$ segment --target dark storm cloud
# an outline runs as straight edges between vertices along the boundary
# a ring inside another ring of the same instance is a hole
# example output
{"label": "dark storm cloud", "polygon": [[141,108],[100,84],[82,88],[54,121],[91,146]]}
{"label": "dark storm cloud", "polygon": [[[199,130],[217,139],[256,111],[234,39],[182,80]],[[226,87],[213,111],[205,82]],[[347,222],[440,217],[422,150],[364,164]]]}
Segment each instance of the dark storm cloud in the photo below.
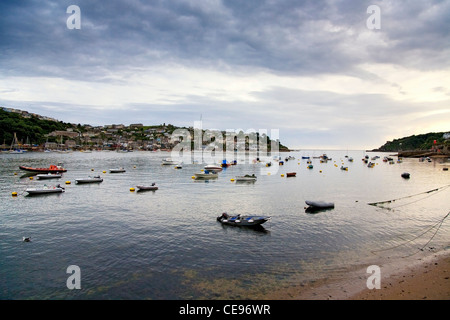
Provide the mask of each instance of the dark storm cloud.
{"label": "dark storm cloud", "polygon": [[[448,1],[408,1],[404,2],[358,1],[246,1],[242,0],[208,1],[75,1],[2,1],[0,5],[2,16],[0,20],[1,52],[0,66],[4,74],[45,75],[72,77],[83,77],[87,80],[103,80],[108,71],[136,68],[165,63],[177,63],[213,67],[218,65],[256,67],[279,73],[308,74],[320,73],[355,72],[356,65],[363,63],[395,61],[400,64],[412,64],[420,68],[427,58],[427,69],[448,64],[449,22],[450,9]],[[374,2],[381,7],[382,29],[377,32],[388,45],[378,48],[376,43],[358,43],[358,36],[368,31],[365,25],[367,17],[366,8]],[[65,27],[68,15],[65,8],[76,3],[81,9],[81,30],[69,30]],[[347,50],[350,45],[362,46],[356,50]]]}

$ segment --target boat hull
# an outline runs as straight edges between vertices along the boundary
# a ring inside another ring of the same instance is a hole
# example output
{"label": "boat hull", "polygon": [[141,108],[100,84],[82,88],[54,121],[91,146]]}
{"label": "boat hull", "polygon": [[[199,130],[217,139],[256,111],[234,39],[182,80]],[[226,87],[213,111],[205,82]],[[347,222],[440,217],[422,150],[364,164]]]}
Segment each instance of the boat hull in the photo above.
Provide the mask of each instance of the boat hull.
{"label": "boat hull", "polygon": [[103,182],[103,179],[77,179],[75,180],[77,184],[82,184],[95,183],[99,183]]}
{"label": "boat hull", "polygon": [[67,172],[67,170],[63,168],[59,167],[53,168],[37,168],[22,166],[18,167],[22,170],[31,172],[46,173],[54,173]]}
{"label": "boat hull", "polygon": [[255,177],[249,177],[241,176],[237,176],[236,178],[235,176],[235,181],[240,182],[254,182],[258,179]]}
{"label": "boat hull", "polygon": [[198,174],[194,174],[196,180],[197,179],[214,179],[218,178],[218,174],[214,173],[196,173]]}
{"label": "boat hull", "polygon": [[158,187],[156,186],[137,186],[139,192],[140,191],[154,191],[158,190]]}
{"label": "boat hull", "polygon": [[127,171],[124,169],[110,169],[109,172],[112,173],[123,173]]}
{"label": "boat hull", "polygon": [[64,189],[62,188],[54,188],[52,189],[26,189],[26,193],[27,191],[29,195],[42,195],[47,194],[60,193],[64,192]]}
{"label": "boat hull", "polygon": [[296,173],[294,172],[290,172],[292,173],[286,173],[286,177],[296,177]]}
{"label": "boat hull", "polygon": [[258,226],[266,222],[272,218],[268,216],[239,216],[241,215],[234,216],[230,216],[222,214],[222,216],[217,217],[217,220],[223,224],[227,225],[238,226],[249,227],[253,227]]}
{"label": "boat hull", "polygon": [[56,174],[39,174],[36,176],[39,180],[48,179],[59,179],[63,176],[62,175]]}
{"label": "boat hull", "polygon": [[208,165],[204,167],[204,170],[212,172],[219,172],[223,170],[224,169],[220,166]]}

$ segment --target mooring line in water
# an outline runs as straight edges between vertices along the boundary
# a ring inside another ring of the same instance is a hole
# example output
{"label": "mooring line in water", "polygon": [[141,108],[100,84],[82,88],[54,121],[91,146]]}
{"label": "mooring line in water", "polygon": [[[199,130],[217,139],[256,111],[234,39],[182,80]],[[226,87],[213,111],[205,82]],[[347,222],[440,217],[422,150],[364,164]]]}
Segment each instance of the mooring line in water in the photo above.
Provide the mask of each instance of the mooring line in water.
{"label": "mooring line in water", "polygon": [[408,244],[419,238],[433,229],[437,226],[436,230],[429,240],[420,248],[415,252],[409,255],[403,256],[402,258],[410,257],[411,256],[421,251],[430,243],[437,233],[445,220],[450,214],[450,210],[445,216],[436,223],[426,230],[417,236],[411,239],[392,247],[382,249],[378,250],[371,250],[372,253],[375,254],[378,252],[381,252],[391,250]]}
{"label": "mooring line in water", "polygon": [[[447,186],[444,186],[430,190],[416,194],[411,195],[402,197],[395,199],[383,201],[368,203],[368,205],[378,206],[378,204],[391,203],[402,199],[411,198],[419,195],[432,193],[433,192],[441,191],[445,189],[446,188],[450,187],[450,185],[445,185]],[[412,203],[425,199],[424,197],[423,199],[421,199],[411,202]],[[403,206],[408,204],[398,205],[397,207]]]}

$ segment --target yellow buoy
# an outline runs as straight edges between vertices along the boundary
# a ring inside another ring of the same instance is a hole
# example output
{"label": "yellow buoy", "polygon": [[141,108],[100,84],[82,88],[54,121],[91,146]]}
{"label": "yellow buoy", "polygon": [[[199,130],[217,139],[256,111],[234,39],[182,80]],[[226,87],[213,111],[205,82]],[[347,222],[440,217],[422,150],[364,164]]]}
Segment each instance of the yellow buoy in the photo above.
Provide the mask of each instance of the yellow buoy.
{"label": "yellow buoy", "polygon": [[281,174],[281,177],[284,177],[284,174]]}
{"label": "yellow buoy", "polygon": [[17,196],[18,195],[17,192],[12,192],[12,196]]}
{"label": "yellow buoy", "polygon": [[321,173],[322,173],[322,170],[318,171]]}
{"label": "yellow buoy", "polygon": [[193,179],[195,179],[195,176],[190,177]]}
{"label": "yellow buoy", "polygon": [[231,178],[233,179],[230,179],[231,182],[235,181],[235,179]]}
{"label": "yellow buoy", "polygon": [[271,175],[270,171],[268,174],[269,175]]}
{"label": "yellow buoy", "polygon": [[66,181],[65,184],[71,184],[71,181]]}
{"label": "yellow buoy", "polygon": [[131,187],[130,190],[132,192],[136,191],[135,190],[135,188]]}
{"label": "yellow buoy", "polygon": [[33,180],[33,177],[29,177],[30,180]]}
{"label": "yellow buoy", "polygon": [[14,172],[14,175],[17,175],[17,172]]}
{"label": "yellow buoy", "polygon": [[103,171],[103,173],[106,173],[106,171]]}

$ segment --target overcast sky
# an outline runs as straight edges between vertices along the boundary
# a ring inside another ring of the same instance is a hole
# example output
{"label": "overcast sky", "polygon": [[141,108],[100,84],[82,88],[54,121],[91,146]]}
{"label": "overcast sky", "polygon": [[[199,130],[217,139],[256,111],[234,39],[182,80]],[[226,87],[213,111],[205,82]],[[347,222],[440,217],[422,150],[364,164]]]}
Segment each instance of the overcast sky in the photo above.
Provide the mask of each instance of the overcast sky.
{"label": "overcast sky", "polygon": [[[69,122],[96,125],[142,123],[146,125],[169,123],[179,126],[191,126],[202,117],[204,129],[267,129],[279,129],[280,141],[292,148],[370,149],[381,146],[387,140],[415,134],[450,130],[450,0],[392,1],[207,0],[47,1],[2,1],[0,5],[0,105],[25,110]],[[66,22],[75,16],[66,12],[69,5],[77,5],[81,10],[80,29],[69,29]],[[379,18],[374,11],[367,12],[369,5],[376,5],[380,10]]]}

